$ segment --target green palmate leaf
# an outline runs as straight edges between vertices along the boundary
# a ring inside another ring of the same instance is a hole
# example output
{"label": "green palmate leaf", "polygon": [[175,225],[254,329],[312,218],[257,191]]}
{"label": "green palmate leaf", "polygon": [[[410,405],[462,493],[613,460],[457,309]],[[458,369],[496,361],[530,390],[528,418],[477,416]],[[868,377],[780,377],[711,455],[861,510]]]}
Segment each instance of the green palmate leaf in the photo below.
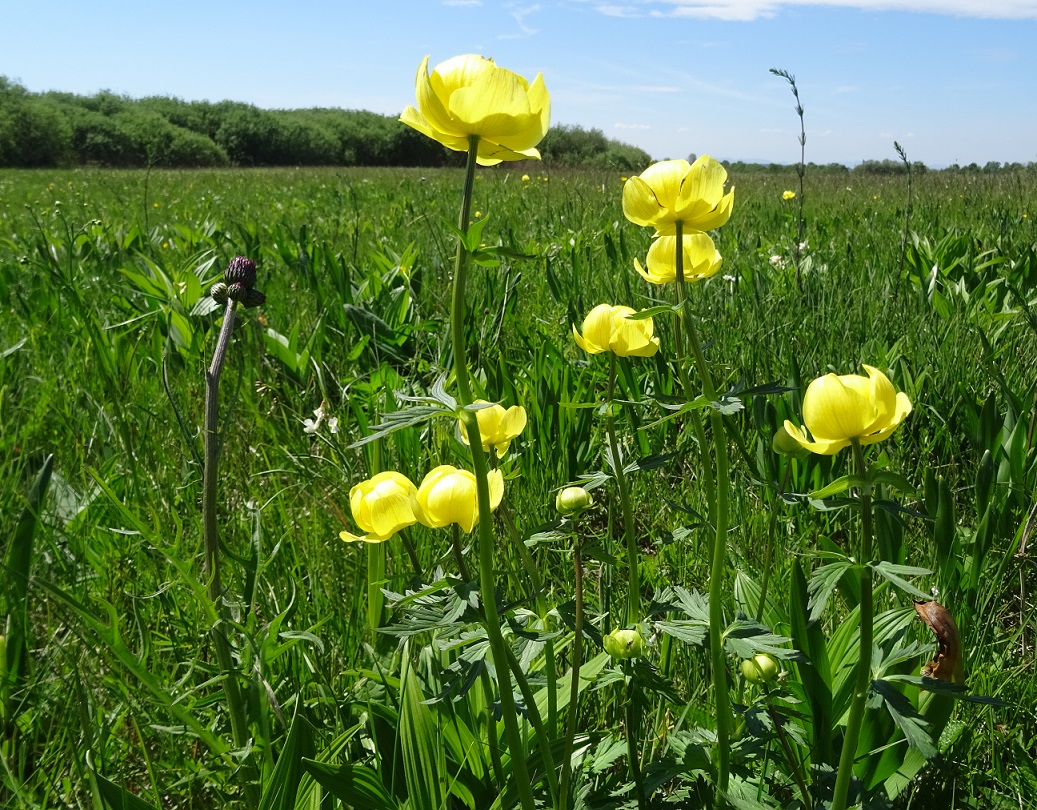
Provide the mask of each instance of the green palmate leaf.
{"label": "green palmate leaf", "polygon": [[826,486],[809,494],[809,499],[819,501],[831,498],[844,492],[853,487],[859,487],[863,485],[864,480],[861,476],[854,474],[848,474],[833,481]]}
{"label": "green palmate leaf", "polygon": [[855,563],[847,558],[823,565],[816,569],[811,576],[808,584],[809,606],[810,611],[808,621],[813,622],[820,618],[823,613],[832,594],[844,575],[855,567]]}
{"label": "green palmate leaf", "polygon": [[97,784],[98,790],[106,806],[111,810],[157,810],[156,806],[143,800],[123,787],[112,782],[100,775],[95,773],[94,778]]}
{"label": "green palmate leaf", "polygon": [[336,765],[304,758],[303,765],[312,778],[329,793],[343,802],[346,806],[368,810],[399,810],[399,805],[383,784],[377,772],[363,765],[345,764]]}
{"label": "green palmate leaf", "polygon": [[907,698],[890,683],[881,679],[871,681],[871,691],[868,702],[869,709],[884,705],[895,723],[904,735],[910,747],[916,749],[928,759],[936,755],[937,750],[928,730],[928,724],[915,710]]}
{"label": "green palmate leaf", "polygon": [[805,660],[800,652],[787,646],[791,642],[790,638],[772,633],[769,627],[740,616],[724,632],[724,645],[727,652],[739,658],[746,659],[760,653],[766,653],[781,659],[799,661]]}
{"label": "green palmate leaf", "polygon": [[868,563],[875,573],[887,580],[895,586],[912,597],[924,600],[930,599],[931,595],[924,592],[902,578],[908,576],[914,577],[921,576],[926,576],[932,573],[929,569],[894,564],[886,561]]}
{"label": "green palmate leaf", "polygon": [[724,415],[732,415],[744,409],[744,403],[740,398],[726,395],[719,400],[713,401],[709,404],[713,409]]}
{"label": "green palmate leaf", "polygon": [[624,468],[624,472],[631,473],[642,471],[648,471],[666,466],[670,460],[677,456],[676,452],[656,454],[640,458],[629,464]]}
{"label": "green palmate leaf", "polygon": [[396,431],[405,428],[409,428],[436,417],[456,417],[455,411],[440,404],[434,405],[421,405],[402,409],[385,414],[381,423],[372,427],[373,432],[350,445],[348,449],[354,449],[375,441]]}
{"label": "green palmate leaf", "polygon": [[666,587],[657,594],[651,610],[655,612],[662,610],[678,610],[689,619],[673,620],[666,620],[654,622],[657,630],[693,646],[703,646],[708,635],[709,621],[708,602],[704,596],[696,591],[689,591],[680,587],[671,589]]}
{"label": "green palmate leaf", "polygon": [[303,759],[312,757],[316,754],[313,736],[313,730],[308,721],[297,712],[292,722],[289,732],[279,755],[275,766],[264,781],[262,795],[258,810],[292,810],[296,805],[296,799],[300,783],[306,771]]}
{"label": "green palmate leaf", "polygon": [[902,675],[887,675],[884,680],[903,682],[923,690],[946,696],[954,699],[982,705],[988,705],[1003,708],[1011,708],[1014,704],[997,698],[969,693],[966,686],[922,676]]}

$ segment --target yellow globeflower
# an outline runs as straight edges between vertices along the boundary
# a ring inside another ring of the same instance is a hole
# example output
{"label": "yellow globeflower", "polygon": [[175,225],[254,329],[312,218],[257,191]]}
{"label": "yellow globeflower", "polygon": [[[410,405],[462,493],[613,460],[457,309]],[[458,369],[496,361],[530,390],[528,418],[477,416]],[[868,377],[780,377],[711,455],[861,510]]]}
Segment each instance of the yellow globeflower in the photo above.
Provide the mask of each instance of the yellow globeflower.
{"label": "yellow globeflower", "polygon": [[340,533],[340,539],[349,542],[359,541],[373,543],[382,542],[388,539],[401,529],[418,522],[420,513],[415,485],[404,475],[392,471],[380,473],[350,489],[350,505],[355,522],[367,533],[361,537],[345,531]]}
{"label": "yellow globeflower", "polygon": [[784,426],[789,435],[806,449],[821,455],[833,455],[856,440],[863,446],[888,438],[913,408],[906,394],[896,392],[892,384],[884,374],[875,368],[865,365],[868,376],[828,374],[815,380],[808,386],[803,399],[803,416],[805,425],[815,441],[808,440],[804,430],[786,419]]}
{"label": "yellow globeflower", "polygon": [[[722,259],[709,236],[703,233],[692,233],[683,235],[684,269],[684,278],[688,281],[696,281],[706,279],[718,272],[722,264]],[[643,278],[654,284],[664,284],[676,280],[676,236],[660,236],[655,239],[648,252],[646,260],[647,270],[635,258],[635,269]]]}
{"label": "yellow globeflower", "polygon": [[584,320],[582,336],[573,325],[573,335],[578,347],[591,354],[598,354],[609,350],[620,356],[652,356],[659,350],[659,340],[654,335],[654,327],[651,317],[633,321],[628,317],[636,313],[631,307],[602,304],[591,310]]}
{"label": "yellow globeflower", "polygon": [[796,192],[789,190],[785,190],[782,195],[782,199],[786,201],[794,199],[796,196]]}
{"label": "yellow globeflower", "polygon": [[727,173],[719,162],[704,154],[691,165],[685,159],[656,162],[639,176],[630,178],[623,187],[623,208],[625,216],[635,224],[655,228],[658,235],[675,235],[677,221],[681,221],[684,233],[702,232],[718,228],[728,221],[732,210],[734,191],[723,194]]}
{"label": "yellow globeflower", "polygon": [[[526,411],[520,406],[513,406],[507,409],[498,404],[490,404],[483,400],[476,400],[475,403],[489,406],[475,411],[478,422],[483,450],[489,454],[491,447],[495,448],[498,457],[503,457],[508,451],[511,441],[521,433],[527,422]],[[470,443],[463,420],[460,424],[461,435],[465,445]]]}
{"label": "yellow globeflower", "polygon": [[[479,515],[476,478],[472,472],[458,469],[449,465],[442,465],[433,469],[426,475],[417,491],[417,498],[421,512],[420,519],[423,524],[432,528],[440,528],[456,523],[467,533],[478,523]],[[503,476],[500,470],[490,470],[488,479],[491,510],[496,509],[502,500],[504,488]]]}
{"label": "yellow globeflower", "polygon": [[477,163],[487,166],[506,161],[540,158],[539,152],[534,147],[542,140],[549,126],[550,98],[540,73],[531,84],[520,75],[496,66],[492,60],[470,54],[452,58],[439,64],[429,74],[429,56],[422,61],[416,76],[416,107],[408,106],[400,117],[402,122],[453,150],[468,152],[470,136],[479,136]]}

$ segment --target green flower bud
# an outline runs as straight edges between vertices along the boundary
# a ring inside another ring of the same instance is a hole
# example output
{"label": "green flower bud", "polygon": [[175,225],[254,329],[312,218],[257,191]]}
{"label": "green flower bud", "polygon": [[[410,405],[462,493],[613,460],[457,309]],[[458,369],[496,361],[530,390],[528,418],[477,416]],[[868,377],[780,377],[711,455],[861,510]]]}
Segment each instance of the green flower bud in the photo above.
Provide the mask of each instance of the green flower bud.
{"label": "green flower bud", "polygon": [[780,426],[775,433],[772,442],[772,450],[777,454],[801,459],[810,455],[810,451],[805,448],[790,435],[784,426]]}
{"label": "green flower bud", "polygon": [[226,304],[229,296],[229,289],[227,284],[223,282],[217,282],[210,287],[210,295],[217,303]]}
{"label": "green flower bud", "polygon": [[760,653],[750,659],[746,659],[741,662],[741,670],[744,677],[752,683],[761,684],[773,680],[780,673],[780,666],[776,658],[770,654]]}
{"label": "green flower bud", "polygon": [[615,660],[626,660],[634,658],[643,657],[645,653],[645,642],[637,629],[616,629],[602,639],[605,651]]}
{"label": "green flower bud", "polygon": [[556,511],[565,516],[572,516],[577,514],[593,505],[593,499],[590,493],[582,487],[573,486],[564,488],[557,493],[555,503]]}

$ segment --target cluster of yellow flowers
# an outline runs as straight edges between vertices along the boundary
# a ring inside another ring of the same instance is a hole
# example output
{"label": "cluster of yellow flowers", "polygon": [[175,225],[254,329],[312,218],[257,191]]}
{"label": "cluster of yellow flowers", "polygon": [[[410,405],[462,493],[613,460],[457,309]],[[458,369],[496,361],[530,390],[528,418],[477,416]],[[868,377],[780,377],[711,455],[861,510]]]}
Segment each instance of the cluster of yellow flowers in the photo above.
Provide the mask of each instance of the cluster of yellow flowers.
{"label": "cluster of yellow flowers", "polygon": [[[356,535],[344,530],[339,536],[343,541],[378,543],[389,539],[401,529],[420,523],[430,528],[442,528],[455,523],[466,532],[471,532],[479,518],[476,479],[472,472],[441,464],[429,472],[418,487],[402,473],[392,471],[382,472],[354,486],[350,491],[350,505],[354,520],[366,534]],[[511,443],[524,429],[527,421],[525,410],[520,405],[507,408],[480,400],[477,404],[482,405],[476,412],[484,452],[494,449],[500,458],[507,452]],[[488,477],[491,509],[497,509],[503,497],[504,485],[501,470],[491,470]],[[464,426],[460,421],[462,439],[467,443],[468,439]]]}
{"label": "cluster of yellow flowers", "polygon": [[[448,59],[430,71],[428,56],[420,64],[415,81],[417,107],[407,106],[400,120],[451,149],[466,152],[477,138],[477,163],[488,166],[504,161],[540,158],[536,148],[550,125],[550,99],[541,73],[532,82],[479,56],[469,54]],[[677,250],[682,252],[684,278],[689,281],[707,279],[718,272],[723,260],[707,232],[725,224],[732,214],[734,191],[724,191],[728,173],[720,163],[705,154],[694,161],[670,160],[655,163],[639,176],[625,178],[622,201],[624,213],[631,222],[656,230],[644,266],[635,259],[635,270],[653,285],[677,280]],[[786,421],[785,433],[801,447],[818,454],[831,455],[854,442],[864,445],[886,439],[912,410],[908,396],[896,392],[888,379],[878,370],[865,365],[868,376],[829,374],[810,383],[803,400],[804,429]],[[381,542],[414,522],[437,528],[455,523],[469,532],[478,520],[475,478],[471,472],[444,465],[431,470],[418,488],[401,473],[383,472],[352,488],[349,497],[354,518],[367,534],[360,537],[343,531],[342,539]],[[651,357],[660,349],[651,317],[636,318],[631,307],[603,303],[593,308],[583,321],[582,332],[573,327],[574,341],[590,355],[610,351],[619,356]],[[519,405],[508,409],[480,401],[476,412],[484,451],[503,456],[526,425],[526,413]],[[503,496],[503,478],[497,469],[490,474],[491,505],[496,508]],[[785,191],[782,199],[795,199],[795,192]],[[461,436],[466,444],[469,439],[462,423]]]}

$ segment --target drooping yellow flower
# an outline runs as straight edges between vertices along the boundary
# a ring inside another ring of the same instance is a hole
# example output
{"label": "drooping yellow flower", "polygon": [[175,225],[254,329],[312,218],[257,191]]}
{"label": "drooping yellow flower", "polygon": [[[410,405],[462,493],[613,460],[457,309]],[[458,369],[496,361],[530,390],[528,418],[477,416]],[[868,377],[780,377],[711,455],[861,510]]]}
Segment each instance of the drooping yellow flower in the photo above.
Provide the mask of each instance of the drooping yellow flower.
{"label": "drooping yellow flower", "polygon": [[[478,422],[481,441],[484,452],[489,453],[491,448],[495,448],[498,457],[503,457],[508,451],[511,441],[519,435],[526,426],[527,416],[523,407],[515,405],[507,409],[498,404],[490,404],[483,400],[476,400],[475,404],[488,405],[475,411]],[[461,437],[465,444],[469,444],[469,439],[463,420],[460,424]]]}
{"label": "drooping yellow flower", "polygon": [[523,174],[525,175],[522,175],[521,180],[523,182],[529,182],[531,177],[527,174]]}
{"label": "drooping yellow flower", "polygon": [[492,60],[469,54],[455,57],[439,64],[429,74],[429,56],[422,61],[416,76],[416,107],[408,106],[400,117],[402,122],[453,150],[468,152],[470,136],[479,136],[477,163],[487,166],[506,161],[540,158],[536,147],[548,130],[550,115],[550,99],[541,73],[531,83],[516,73],[496,66]]}
{"label": "drooping yellow flower", "polygon": [[651,357],[659,350],[659,340],[654,335],[654,327],[651,317],[632,321],[629,316],[634,315],[636,311],[629,307],[600,304],[589,312],[584,321],[582,336],[573,325],[573,335],[578,347],[591,354],[598,354],[609,350],[620,356],[634,356]]}
{"label": "drooping yellow flower", "polygon": [[420,519],[420,509],[417,499],[417,488],[407,477],[397,472],[388,471],[377,474],[371,478],[356,485],[350,490],[350,505],[353,518],[367,534],[358,536],[346,531],[339,533],[342,541],[375,543],[385,541],[401,529],[414,524]]}
{"label": "drooping yellow flower", "polygon": [[[449,465],[441,465],[430,471],[423,480],[417,491],[417,498],[420,509],[419,518],[423,524],[432,528],[440,528],[456,523],[467,533],[478,523],[479,516],[476,478],[472,472],[458,469]],[[491,510],[495,510],[502,500],[504,488],[503,476],[500,470],[490,470],[488,480]]]}
{"label": "drooping yellow flower", "polygon": [[796,193],[791,190],[787,190],[783,192],[782,197],[783,200],[788,201],[793,199],[796,197]]}
{"label": "drooping yellow flower", "polygon": [[[706,279],[718,272],[722,264],[722,259],[711,238],[705,233],[692,233],[683,235],[683,246],[684,258],[683,269],[685,281],[695,281]],[[676,280],[676,236],[658,236],[653,242],[648,252],[646,260],[647,268],[643,268],[639,261],[635,258],[635,270],[648,281],[654,284],[664,284]]]}
{"label": "drooping yellow flower", "polygon": [[804,429],[786,420],[784,426],[789,435],[805,448],[820,455],[833,455],[856,440],[863,446],[888,438],[913,408],[906,394],[896,391],[887,377],[875,368],[865,365],[868,376],[828,374],[815,380],[808,386],[803,399],[803,415],[805,426],[813,437],[813,441],[808,440]]}
{"label": "drooping yellow flower", "polygon": [[674,235],[676,230],[675,222],[681,221],[684,234],[707,231],[720,227],[729,220],[733,204],[734,190],[724,194],[724,186],[727,176],[726,169],[716,160],[704,155],[691,164],[684,160],[672,160],[655,163],[639,176],[630,178],[623,187],[623,208],[625,216],[635,224],[655,228],[658,235]]}

